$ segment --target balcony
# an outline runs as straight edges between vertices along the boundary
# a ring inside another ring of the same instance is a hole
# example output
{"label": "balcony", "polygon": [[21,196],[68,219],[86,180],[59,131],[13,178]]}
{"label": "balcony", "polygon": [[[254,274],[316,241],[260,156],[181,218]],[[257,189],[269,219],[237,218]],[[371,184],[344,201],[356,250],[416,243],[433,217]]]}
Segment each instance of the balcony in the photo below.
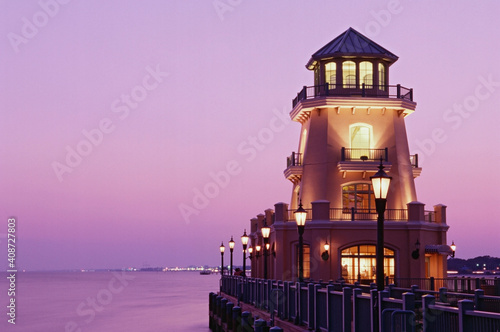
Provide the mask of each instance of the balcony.
{"label": "balcony", "polygon": [[287,167],[284,172],[285,177],[293,183],[298,183],[301,179],[303,171],[302,160],[302,154],[300,153],[292,152],[291,156],[287,157]]}
{"label": "balcony", "polygon": [[413,101],[413,89],[404,87],[399,84],[395,85],[367,85],[363,84],[360,86],[355,85],[349,86],[325,83],[325,84],[313,86],[304,86],[302,90],[298,92],[296,97],[292,101],[292,107],[294,108],[300,101],[328,96],[337,97],[358,97],[381,98],[389,98]]}
{"label": "balcony", "polygon": [[418,158],[418,154],[414,154],[416,155],[410,155],[410,163],[412,167],[413,175],[414,179],[415,178],[421,175],[422,169],[423,168],[419,167]]}
{"label": "balcony", "polygon": [[373,149],[351,148],[341,147],[341,159],[337,164],[339,171],[344,172],[360,171],[363,172],[377,172],[381,158],[383,160],[386,170],[390,171],[391,165],[388,161],[388,148],[378,149]]}

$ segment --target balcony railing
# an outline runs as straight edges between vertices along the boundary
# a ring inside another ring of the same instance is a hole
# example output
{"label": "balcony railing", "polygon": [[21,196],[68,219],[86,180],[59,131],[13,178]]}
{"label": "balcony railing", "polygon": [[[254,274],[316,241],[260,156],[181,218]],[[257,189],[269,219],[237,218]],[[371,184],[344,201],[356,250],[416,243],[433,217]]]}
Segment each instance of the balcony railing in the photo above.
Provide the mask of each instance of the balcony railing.
{"label": "balcony railing", "polygon": [[302,164],[302,154],[300,153],[292,152],[292,155],[288,157],[287,158],[287,168],[293,166],[301,166]]}
{"label": "balcony railing", "polygon": [[412,167],[416,168],[420,167],[418,165],[418,154],[414,154],[416,155],[410,155],[410,162]]}
{"label": "balcony railing", "polygon": [[[365,221],[370,220],[376,221],[378,215],[375,209],[370,210],[370,209],[341,208],[330,208],[330,214],[329,219],[332,221],[352,221],[361,220]],[[390,221],[408,221],[408,214],[407,209],[387,209],[384,215],[385,220]],[[288,210],[288,220],[291,221],[295,220],[294,210]],[[306,209],[307,215],[306,220],[312,220],[312,209]]]}
{"label": "balcony railing", "polygon": [[368,85],[362,84],[361,86],[351,85],[338,85],[326,83],[325,84],[313,86],[304,86],[303,88],[292,101],[293,108],[302,100],[313,99],[318,97],[329,96],[337,97],[350,96],[366,97],[393,98],[408,100],[413,102],[413,89],[403,87],[399,84],[395,85]]}
{"label": "balcony railing", "polygon": [[[375,209],[370,210],[370,209],[341,208],[340,208],[330,208],[330,220],[349,220],[353,221],[358,220],[377,220],[378,215]],[[407,209],[386,209],[384,216],[385,220],[390,221],[408,221],[408,214]]]}
{"label": "balcony railing", "polygon": [[388,148],[380,149],[371,149],[353,148],[349,148],[341,147],[341,161],[380,161],[381,157],[385,162],[388,162]]}

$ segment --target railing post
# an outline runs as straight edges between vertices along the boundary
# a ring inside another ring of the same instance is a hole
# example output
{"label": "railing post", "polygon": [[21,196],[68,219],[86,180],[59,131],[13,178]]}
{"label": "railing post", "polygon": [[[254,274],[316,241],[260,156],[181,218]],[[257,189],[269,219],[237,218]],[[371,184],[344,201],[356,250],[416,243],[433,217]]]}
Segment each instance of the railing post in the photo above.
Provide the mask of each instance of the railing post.
{"label": "railing post", "polygon": [[233,324],[232,315],[234,304],[231,302],[227,302],[226,305],[226,316],[227,326],[228,330],[234,329],[233,328]]}
{"label": "railing post", "polygon": [[341,161],[345,161],[345,147],[342,147],[341,150]]}
{"label": "railing post", "polygon": [[477,278],[476,276],[475,281],[475,289],[480,289],[481,287],[480,278]]}
{"label": "railing post", "polygon": [[351,207],[351,221],[355,221],[355,211],[354,207]]}
{"label": "railing post", "polygon": [[459,328],[459,332],[464,332],[473,331],[473,327],[472,320],[466,313],[468,311],[474,310],[474,304],[472,301],[468,300],[462,300],[458,302],[459,313],[458,311],[458,315],[459,319],[458,322]]}
{"label": "railing post", "polygon": [[413,101],[413,88],[410,88],[410,100]]}
{"label": "railing post", "polygon": [[428,332],[437,332],[436,329],[436,314],[433,310],[429,308],[430,306],[435,304],[435,300],[434,296],[427,294],[422,297],[422,301],[423,323],[423,331]]}
{"label": "railing post", "polygon": [[379,291],[378,304],[378,316],[379,330],[380,332],[384,331],[382,324],[382,313],[385,308],[384,307],[384,299],[389,297],[389,292],[385,290],[381,291]]}
{"label": "railing post", "polygon": [[475,310],[483,310],[484,298],[484,290],[482,289],[476,289],[474,295],[475,295],[474,298]]}
{"label": "railing post", "polygon": [[325,83],[325,95],[328,96],[329,96],[329,83],[327,83],[329,82]]}
{"label": "railing post", "polygon": [[435,289],[435,282],[434,277],[430,277],[430,290],[434,291]]}
{"label": "railing post", "polygon": [[401,85],[399,84],[397,84],[397,98],[400,99],[401,97]]}
{"label": "railing post", "polygon": [[446,303],[447,303],[447,288],[443,287],[442,287],[440,288],[439,289],[439,302]]}
{"label": "railing post", "polygon": [[402,296],[402,300],[403,304],[402,308],[403,310],[414,311],[415,309],[415,294],[409,292],[405,292]]}
{"label": "railing post", "polygon": [[[308,328],[314,330],[315,328],[315,321],[316,301],[315,303],[316,295],[315,297],[317,288],[315,284],[311,283],[309,283],[307,289],[308,287],[308,316],[307,314],[308,320]],[[320,287],[322,286],[318,285],[316,285]]]}
{"label": "railing post", "polygon": [[370,306],[371,332],[377,332],[379,331],[378,320],[378,310],[381,310],[378,306],[378,298],[379,294],[377,290],[375,289],[371,289],[370,292]]}
{"label": "railing post", "polygon": [[388,149],[386,146],[384,150],[385,150],[385,161],[388,162],[389,161],[388,154]]}
{"label": "railing post", "polygon": [[362,97],[365,97],[366,96],[365,87],[365,83],[362,83]]}
{"label": "railing post", "polygon": [[348,287],[344,287],[343,289],[342,306],[343,332],[351,332],[352,310],[351,299],[352,293],[352,289]]}

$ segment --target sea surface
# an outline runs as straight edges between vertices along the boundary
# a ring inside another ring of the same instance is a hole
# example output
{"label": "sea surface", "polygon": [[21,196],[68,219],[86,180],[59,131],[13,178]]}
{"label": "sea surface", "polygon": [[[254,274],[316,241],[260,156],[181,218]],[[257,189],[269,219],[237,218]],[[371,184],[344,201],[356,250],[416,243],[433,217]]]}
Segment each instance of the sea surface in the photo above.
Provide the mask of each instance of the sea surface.
{"label": "sea surface", "polygon": [[209,292],[216,292],[219,288],[219,275],[201,275],[197,272],[28,272],[22,273],[18,272],[15,280],[16,294],[15,298],[16,310],[15,325],[8,323],[9,302],[11,298],[8,294],[9,286],[8,274],[1,273],[0,286],[0,331],[54,332],[87,331],[105,332],[116,331],[124,332],[163,331],[208,331],[208,304]]}

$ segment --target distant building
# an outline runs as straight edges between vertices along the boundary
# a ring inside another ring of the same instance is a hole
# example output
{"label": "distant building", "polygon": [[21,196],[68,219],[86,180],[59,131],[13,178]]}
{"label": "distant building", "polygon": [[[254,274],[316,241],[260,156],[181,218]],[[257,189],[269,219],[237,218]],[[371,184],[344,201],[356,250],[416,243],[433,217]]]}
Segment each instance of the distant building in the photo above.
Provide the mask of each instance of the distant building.
{"label": "distant building", "polygon": [[[412,90],[398,85],[390,85],[389,69],[398,57],[353,29],[349,29],[314,53],[305,66],[314,73],[314,86],[304,87],[293,101],[290,117],[301,125],[298,148],[287,160],[287,167],[284,172],[285,177],[293,183],[291,204],[277,203],[274,208],[251,219],[251,241],[252,253],[251,268],[253,277],[263,277],[264,269],[262,228],[265,222],[271,227],[269,241],[268,278],[288,280],[295,280],[298,274],[298,234],[293,212],[297,209],[300,199],[308,213],[304,236],[304,278],[334,280],[343,279],[367,283],[375,281],[376,213],[370,178],[378,169],[381,158],[386,171],[392,178],[385,216],[385,245],[384,274],[390,278],[403,278],[446,277],[446,260],[452,249],[447,244],[446,205],[436,205],[432,211],[424,211],[424,204],[418,202],[414,182],[422,170],[418,164],[418,155],[410,155],[404,119],[417,109]],[[324,246],[327,242],[329,246],[326,256]],[[262,247],[257,260],[257,246]]]}

